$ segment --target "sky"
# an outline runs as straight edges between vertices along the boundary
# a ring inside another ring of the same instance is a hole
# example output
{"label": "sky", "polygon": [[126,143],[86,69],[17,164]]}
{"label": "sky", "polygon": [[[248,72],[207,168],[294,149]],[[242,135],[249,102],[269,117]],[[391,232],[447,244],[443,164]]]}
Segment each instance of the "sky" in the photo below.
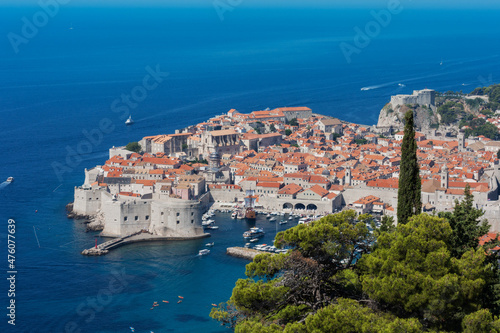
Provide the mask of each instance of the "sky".
{"label": "sky", "polygon": [[438,9],[447,8],[451,9],[470,8],[491,8],[500,9],[500,1],[496,0],[431,0],[323,0],[1,0],[0,5],[5,6],[36,5],[40,2],[51,2],[56,1],[67,6],[136,6],[145,7],[156,6],[167,7],[171,6],[178,7],[208,7],[217,5],[223,5],[253,7],[295,7],[356,8],[380,8],[387,7],[390,2],[398,2],[409,8],[434,8]]}

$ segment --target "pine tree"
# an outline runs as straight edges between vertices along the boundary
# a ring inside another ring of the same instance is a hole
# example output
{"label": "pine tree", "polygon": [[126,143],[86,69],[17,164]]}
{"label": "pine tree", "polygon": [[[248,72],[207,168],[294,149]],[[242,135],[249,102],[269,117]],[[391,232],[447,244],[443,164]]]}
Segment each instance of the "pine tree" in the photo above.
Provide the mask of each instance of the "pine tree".
{"label": "pine tree", "polygon": [[405,115],[405,124],[404,135],[402,145],[402,153],[399,178],[398,201],[397,212],[398,224],[407,224],[408,218],[421,212],[421,182],[419,174],[419,169],[416,152],[417,150],[417,145],[415,139],[415,135],[413,114],[413,110],[408,110]]}

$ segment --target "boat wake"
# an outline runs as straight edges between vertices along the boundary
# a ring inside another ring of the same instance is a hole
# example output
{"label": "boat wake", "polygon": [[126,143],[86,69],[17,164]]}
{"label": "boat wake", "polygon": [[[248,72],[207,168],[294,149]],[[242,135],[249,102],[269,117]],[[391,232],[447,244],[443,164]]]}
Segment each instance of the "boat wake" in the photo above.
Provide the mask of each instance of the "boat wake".
{"label": "boat wake", "polygon": [[5,181],[1,183],[0,184],[0,189],[2,189],[9,185],[11,183],[6,181]]}

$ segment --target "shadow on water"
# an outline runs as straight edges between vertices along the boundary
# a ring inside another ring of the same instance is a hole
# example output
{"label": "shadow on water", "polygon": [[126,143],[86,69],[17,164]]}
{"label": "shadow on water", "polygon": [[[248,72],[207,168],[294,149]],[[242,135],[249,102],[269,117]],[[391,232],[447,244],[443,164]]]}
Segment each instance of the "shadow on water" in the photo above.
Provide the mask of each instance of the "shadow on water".
{"label": "shadow on water", "polygon": [[175,320],[182,322],[198,321],[199,322],[208,322],[209,320],[208,318],[196,315],[188,314],[180,314],[175,316]]}

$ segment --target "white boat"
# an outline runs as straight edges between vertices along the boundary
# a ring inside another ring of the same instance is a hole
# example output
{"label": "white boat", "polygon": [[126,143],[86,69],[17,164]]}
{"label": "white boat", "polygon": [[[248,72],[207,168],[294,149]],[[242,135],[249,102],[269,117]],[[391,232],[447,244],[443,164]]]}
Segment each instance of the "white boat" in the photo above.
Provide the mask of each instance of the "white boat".
{"label": "white boat", "polygon": [[232,213],[231,216],[232,219],[236,219],[238,214],[236,211]]}
{"label": "white boat", "polygon": [[205,246],[209,247],[213,247],[214,246],[214,242],[209,243],[205,244]]}
{"label": "white boat", "polygon": [[293,217],[292,216],[289,216],[288,220],[291,220],[289,221],[293,220]]}
{"label": "white boat", "polygon": [[272,217],[272,219],[271,217],[269,221],[276,221],[276,217]]}
{"label": "white boat", "polygon": [[252,238],[251,240],[250,238],[250,242],[254,243],[252,242],[256,242],[260,239],[256,238]]}
{"label": "white boat", "polygon": [[215,222],[214,220],[205,220],[207,221],[202,221],[202,226],[209,226]]}
{"label": "white boat", "polygon": [[13,182],[14,181],[14,177],[8,177],[6,181],[9,182]]}
{"label": "white boat", "polygon": [[265,234],[263,229],[262,228],[254,227],[250,229],[250,230],[243,233],[243,237],[247,239],[249,239],[261,237]]}
{"label": "white boat", "polygon": [[282,224],[285,224],[289,222],[285,220],[283,220],[279,222],[280,226]]}
{"label": "white boat", "polygon": [[219,229],[219,226],[211,225],[205,227],[208,229],[213,229],[214,230]]}
{"label": "white boat", "polygon": [[202,255],[206,255],[210,253],[210,250],[206,249],[202,249],[204,250],[200,250],[199,253],[200,257]]}
{"label": "white boat", "polygon": [[132,125],[134,122],[131,117],[130,115],[129,117],[125,122],[126,125]]}
{"label": "white boat", "polygon": [[268,220],[271,216],[271,214],[267,214],[266,217]]}

